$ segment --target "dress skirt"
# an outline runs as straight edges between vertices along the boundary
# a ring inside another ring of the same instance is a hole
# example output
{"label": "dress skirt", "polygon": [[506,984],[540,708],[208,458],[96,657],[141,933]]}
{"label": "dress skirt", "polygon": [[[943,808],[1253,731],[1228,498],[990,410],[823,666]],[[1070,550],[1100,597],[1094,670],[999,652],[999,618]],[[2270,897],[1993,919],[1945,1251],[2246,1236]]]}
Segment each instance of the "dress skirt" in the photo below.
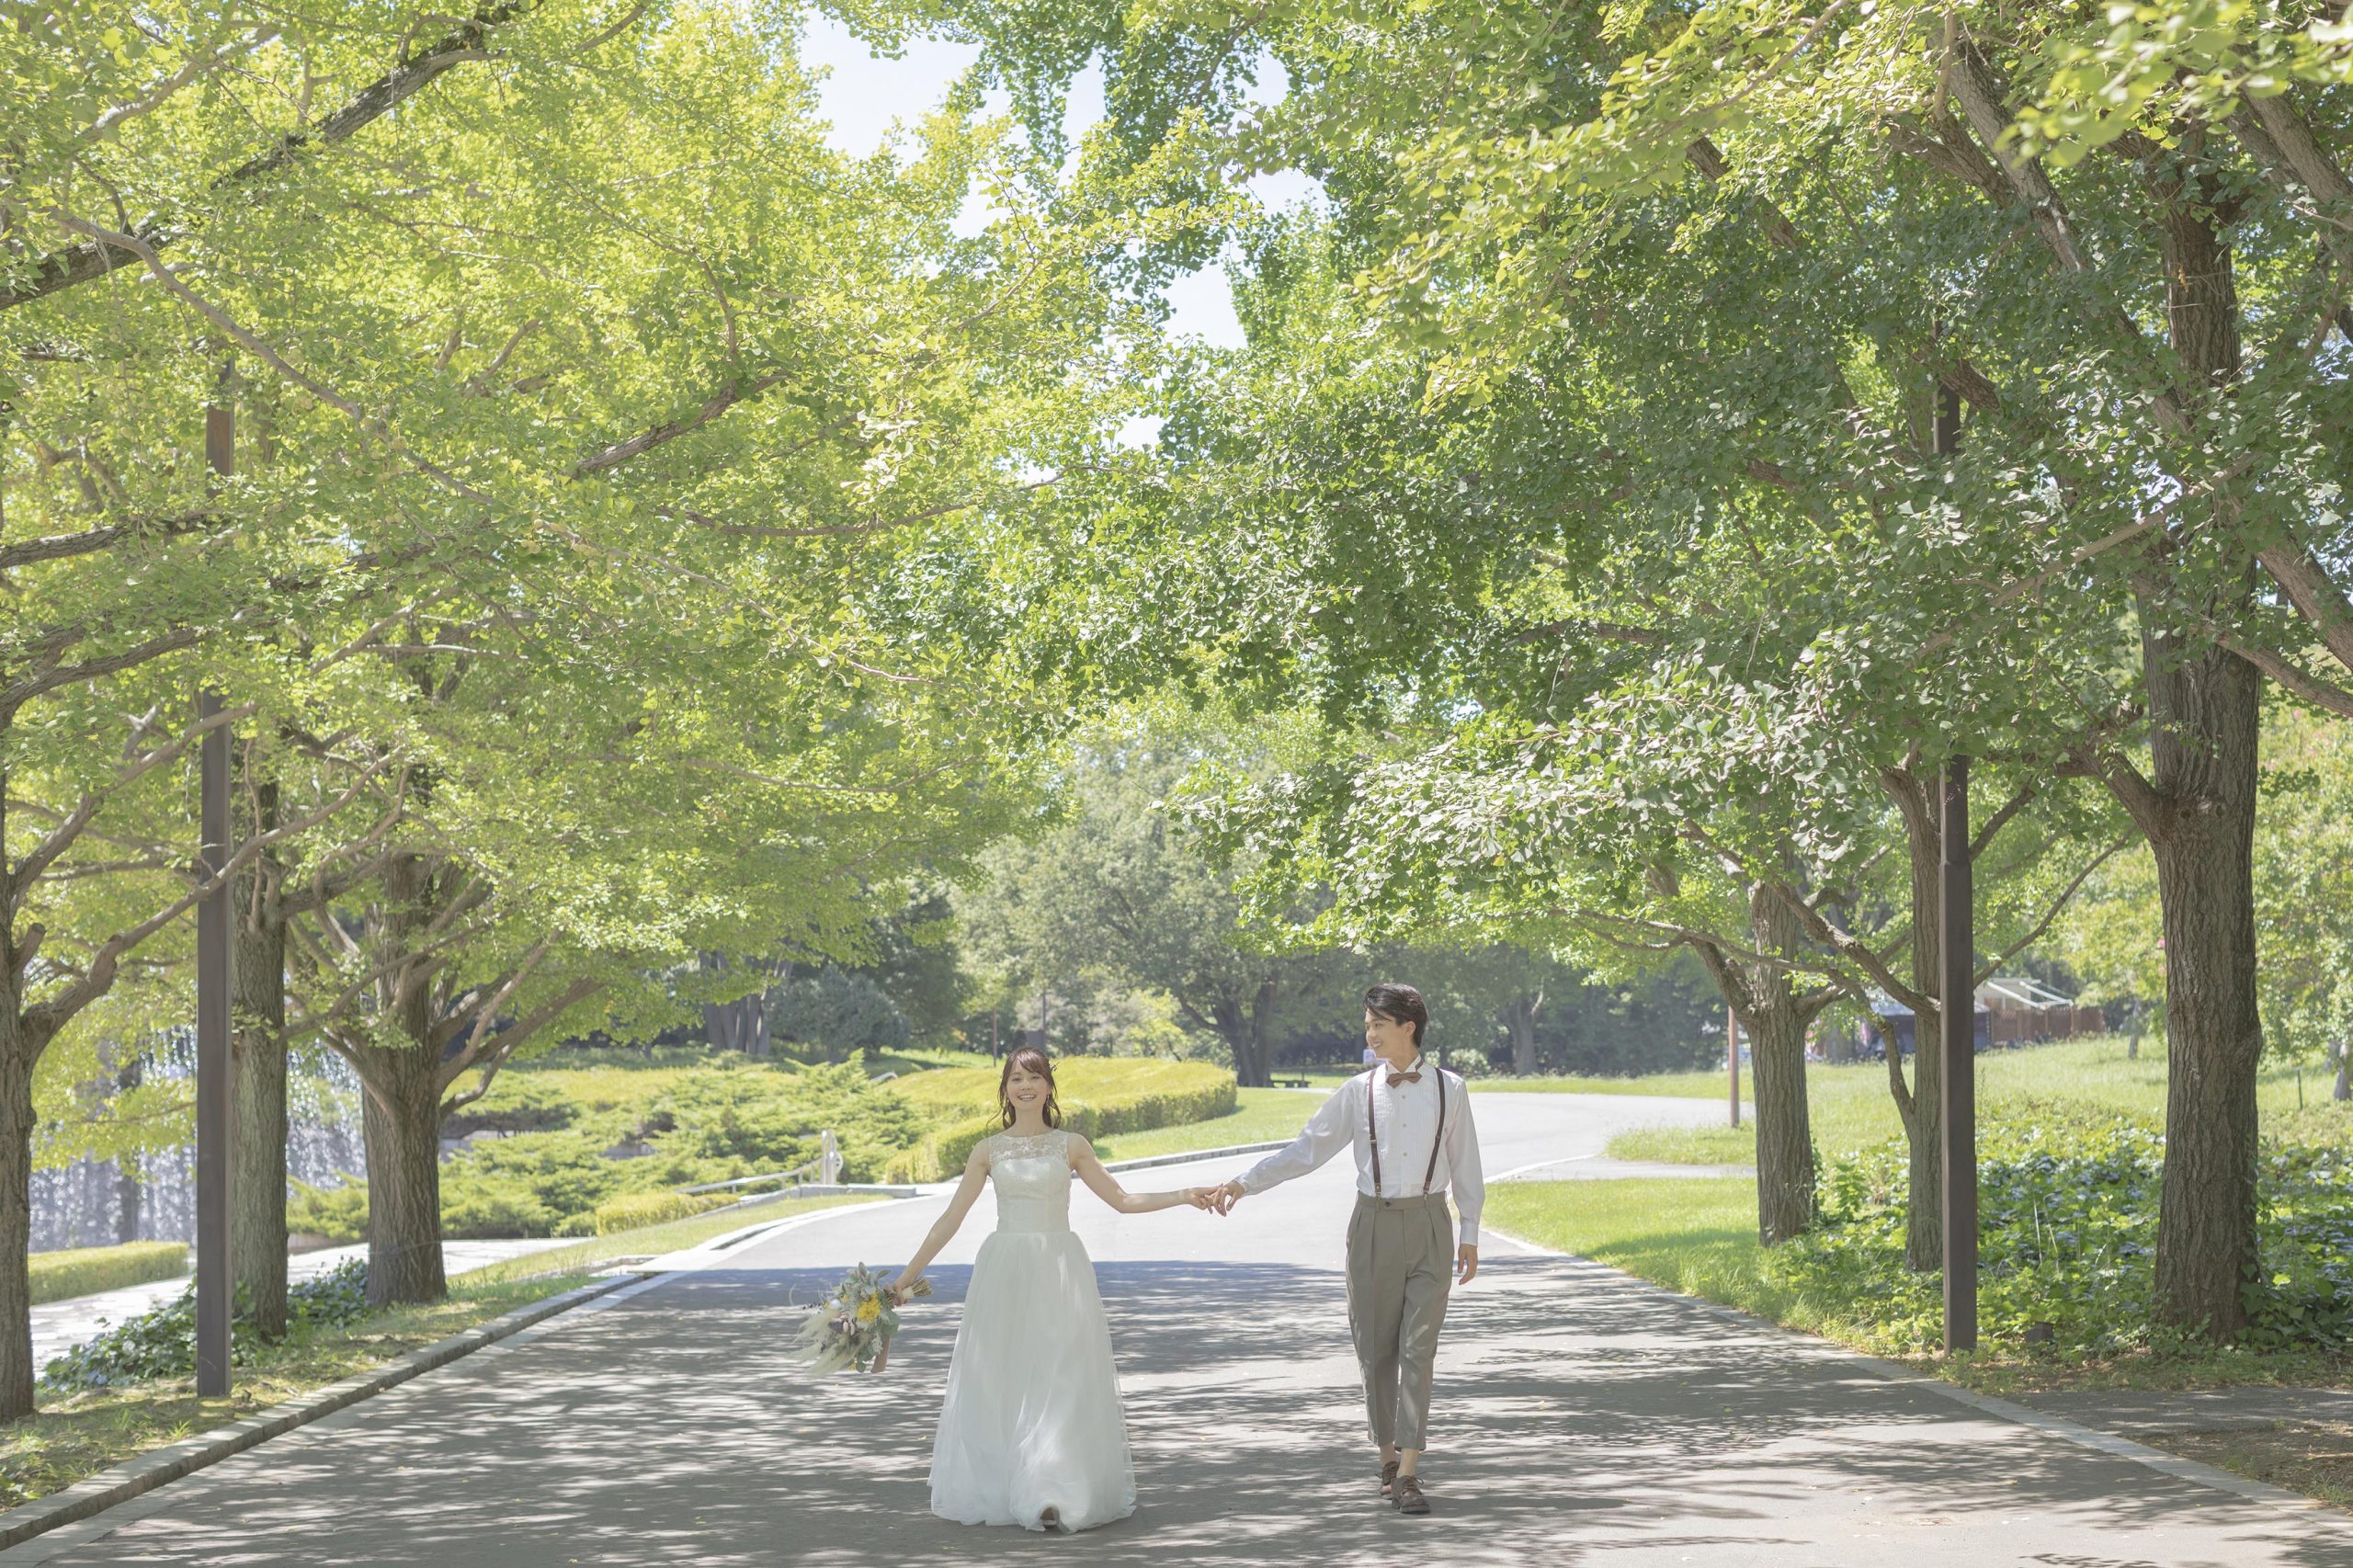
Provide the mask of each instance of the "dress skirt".
{"label": "dress skirt", "polygon": [[1137,1507],[1133,1473],[1106,1315],[1088,1254],[1069,1229],[999,1230],[984,1240],[977,1254],[950,1366],[930,1471],[931,1511],[954,1522],[1081,1530],[1124,1517]]}

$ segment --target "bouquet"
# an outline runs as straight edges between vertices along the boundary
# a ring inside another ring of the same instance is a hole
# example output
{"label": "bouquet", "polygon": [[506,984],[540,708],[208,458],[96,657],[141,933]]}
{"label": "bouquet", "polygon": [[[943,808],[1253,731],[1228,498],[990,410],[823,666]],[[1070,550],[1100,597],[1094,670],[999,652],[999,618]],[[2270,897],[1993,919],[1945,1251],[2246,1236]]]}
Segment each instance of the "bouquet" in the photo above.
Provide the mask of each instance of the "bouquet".
{"label": "bouquet", "polygon": [[[881,1372],[886,1361],[889,1343],[900,1328],[896,1296],[888,1283],[860,1264],[833,1288],[822,1303],[810,1311],[798,1334],[794,1358],[822,1373],[851,1369]],[[930,1295],[930,1282],[919,1279],[906,1293],[913,1298]]]}

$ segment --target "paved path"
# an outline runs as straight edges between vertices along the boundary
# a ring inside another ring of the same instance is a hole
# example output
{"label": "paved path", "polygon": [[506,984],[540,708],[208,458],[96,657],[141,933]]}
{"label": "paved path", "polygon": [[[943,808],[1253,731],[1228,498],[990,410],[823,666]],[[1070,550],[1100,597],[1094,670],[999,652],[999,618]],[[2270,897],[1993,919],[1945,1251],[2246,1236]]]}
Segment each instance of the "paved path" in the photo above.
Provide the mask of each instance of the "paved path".
{"label": "paved path", "polygon": [[[2014,1563],[2071,1568],[2353,1568],[2353,1535],[2331,1517],[2259,1504],[1989,1415],[1826,1346],[1665,1293],[1597,1267],[1492,1242],[1481,1278],[1457,1294],[1442,1345],[1428,1521],[1404,1520],[1375,1506],[1337,1273],[1349,1178],[1339,1163],[1220,1218],[1189,1210],[1121,1219],[1079,1194],[1078,1226],[1098,1266],[1120,1362],[1143,1506],[1136,1517],[1073,1540],[948,1525],[926,1512],[927,1447],[973,1248],[993,1221],[985,1201],[936,1272],[940,1296],[918,1306],[886,1377],[810,1380],[787,1360],[790,1302],[810,1301],[846,1264],[899,1262],[938,1210],[937,1198],[816,1213],[725,1256],[726,1265],[620,1292],[1,1559],[13,1564],[421,1565],[1032,1563],[1145,1564],[1715,1564],[1726,1568],[1974,1568]],[[1547,1096],[1552,1110],[1479,1104],[1493,1156],[1603,1111]],[[1138,1187],[1216,1179],[1245,1161],[1137,1173]]]}
{"label": "paved path", "polygon": [[[189,1276],[182,1276],[41,1304],[31,1308],[33,1363],[37,1368],[93,1337],[105,1325],[115,1324],[177,1297],[188,1287]],[[569,1241],[535,1238],[513,1240],[454,1241],[444,1244],[445,1269],[451,1275],[549,1247],[572,1244]],[[290,1282],[298,1282],[328,1272],[342,1263],[367,1255],[364,1244],[315,1250],[293,1255],[289,1259]]]}

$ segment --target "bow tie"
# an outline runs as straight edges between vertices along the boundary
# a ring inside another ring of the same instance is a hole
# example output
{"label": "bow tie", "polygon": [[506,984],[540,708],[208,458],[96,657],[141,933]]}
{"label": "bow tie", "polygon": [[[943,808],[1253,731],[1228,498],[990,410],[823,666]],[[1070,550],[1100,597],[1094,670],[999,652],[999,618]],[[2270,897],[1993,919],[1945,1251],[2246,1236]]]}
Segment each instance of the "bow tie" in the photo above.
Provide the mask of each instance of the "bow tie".
{"label": "bow tie", "polygon": [[1388,1086],[1394,1088],[1402,1084],[1418,1083],[1423,1075],[1419,1068],[1415,1070],[1403,1073],[1391,1073],[1387,1078]]}

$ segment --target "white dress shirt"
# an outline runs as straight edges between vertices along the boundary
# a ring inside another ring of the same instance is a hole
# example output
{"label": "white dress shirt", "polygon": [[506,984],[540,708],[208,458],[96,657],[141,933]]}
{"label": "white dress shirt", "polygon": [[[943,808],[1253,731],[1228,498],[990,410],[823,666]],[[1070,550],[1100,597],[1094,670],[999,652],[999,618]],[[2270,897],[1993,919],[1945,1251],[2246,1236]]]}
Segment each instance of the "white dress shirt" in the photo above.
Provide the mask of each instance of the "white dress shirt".
{"label": "white dress shirt", "polygon": [[[1321,1167],[1344,1146],[1354,1147],[1358,1192],[1366,1197],[1407,1198],[1420,1195],[1430,1161],[1433,1136],[1440,1140],[1429,1192],[1452,1192],[1462,1244],[1476,1246],[1483,1196],[1483,1179],[1470,1097],[1461,1076],[1416,1060],[1421,1081],[1389,1086],[1391,1070],[1385,1062],[1346,1082],[1317,1109],[1293,1143],[1258,1162],[1238,1179],[1245,1195],[1257,1193]],[[1377,1190],[1367,1131],[1367,1095],[1370,1095],[1379,1140],[1381,1183]],[[1438,1129],[1438,1079],[1444,1079],[1444,1128]]]}

